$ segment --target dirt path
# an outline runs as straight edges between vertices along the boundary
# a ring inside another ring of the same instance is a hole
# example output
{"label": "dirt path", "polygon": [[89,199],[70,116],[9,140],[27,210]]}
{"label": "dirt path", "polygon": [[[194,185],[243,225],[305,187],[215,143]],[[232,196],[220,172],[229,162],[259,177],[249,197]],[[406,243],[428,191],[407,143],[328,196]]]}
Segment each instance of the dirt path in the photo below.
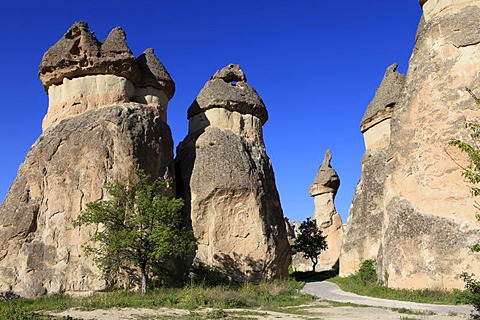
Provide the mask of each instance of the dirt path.
{"label": "dirt path", "polygon": [[374,298],[362,296],[347,292],[342,291],[336,284],[326,281],[321,282],[313,282],[307,283],[302,290],[302,292],[315,296],[323,300],[357,304],[377,307],[394,308],[403,308],[413,310],[429,312],[433,312],[441,314],[462,314],[469,315],[473,310],[473,308],[468,306],[452,306],[429,304],[416,303]]}
{"label": "dirt path", "polygon": [[192,311],[188,310],[167,308],[153,309],[142,309],[120,308],[84,311],[71,309],[61,313],[52,314],[58,316],[70,316],[76,319],[101,320],[121,319],[130,320],[164,319],[187,320],[213,319],[284,320],[318,320],[322,319],[327,320],[383,320],[387,319],[408,320],[466,320],[470,318],[466,315],[462,314],[445,314],[427,313],[403,309],[394,310],[385,308],[341,305],[326,301],[319,301],[314,303],[306,305],[294,307],[284,308],[274,311],[261,310],[257,309],[228,309],[224,310],[202,309]]}

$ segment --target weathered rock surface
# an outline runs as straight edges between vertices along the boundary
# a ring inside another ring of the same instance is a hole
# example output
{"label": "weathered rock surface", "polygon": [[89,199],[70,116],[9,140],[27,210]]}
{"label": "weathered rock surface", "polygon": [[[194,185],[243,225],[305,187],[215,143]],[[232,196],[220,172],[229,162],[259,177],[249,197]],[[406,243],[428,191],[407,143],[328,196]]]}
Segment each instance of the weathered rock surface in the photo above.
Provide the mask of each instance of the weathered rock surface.
{"label": "weathered rock surface", "polygon": [[468,246],[480,238],[480,224],[474,219],[477,212],[474,198],[469,192],[467,183],[461,175],[462,169],[459,164],[465,164],[466,157],[455,148],[447,145],[453,138],[467,138],[468,132],[464,125],[465,121],[480,118],[480,111],[464,88],[477,88],[480,80],[480,34],[477,29],[480,16],[480,1],[464,1],[430,0],[423,5],[425,23],[423,29],[419,32],[414,52],[409,64],[404,93],[392,118],[392,133],[386,169],[387,178],[385,184],[385,206],[388,222],[385,229],[381,266],[389,276],[389,284],[396,287],[421,287],[462,288],[464,284],[459,278],[460,272],[480,270],[480,256],[470,252]]}
{"label": "weathered rock surface", "polygon": [[[447,143],[454,138],[468,139],[468,130],[464,127],[465,120],[474,120],[480,118],[480,111],[464,88],[477,88],[480,80],[480,34],[477,29],[480,16],[480,1],[429,0],[423,4],[424,14],[418,32],[414,51],[410,61],[404,88],[391,118],[391,139],[383,157],[385,161],[384,174],[380,170],[374,181],[370,182],[363,177],[353,205],[346,237],[351,243],[344,243],[344,251],[350,250],[352,257],[366,257],[379,246],[377,257],[379,273],[392,287],[409,288],[462,288],[464,284],[459,277],[460,272],[480,270],[480,256],[469,251],[468,247],[480,238],[480,225],[475,219],[476,210],[474,197],[470,193],[467,182],[461,175],[462,169],[468,162],[468,158]],[[381,244],[369,234],[370,219],[373,225],[382,222]],[[356,228],[356,239],[366,239],[355,245],[350,236]],[[364,170],[370,171],[373,178],[373,167],[365,169],[365,164],[370,160],[364,159]],[[354,260],[342,255],[342,260],[354,264]],[[368,197],[375,199],[368,204],[360,200]],[[382,159],[376,158],[377,166],[381,165]],[[383,193],[379,193],[383,180]]]}
{"label": "weathered rock surface", "polygon": [[198,249],[194,258],[198,261],[218,268],[234,279],[257,280],[287,277],[290,260],[290,250],[287,238],[284,218],[275,184],[273,169],[266,153],[262,135],[262,125],[267,119],[265,106],[255,90],[245,82],[245,76],[238,65],[230,65],[215,74],[206,84],[189,110],[189,133],[177,148],[176,168],[179,193],[186,201],[185,211],[197,239]]}
{"label": "weathered rock surface", "polygon": [[346,227],[344,233],[342,250],[340,258],[340,276],[347,276],[356,272],[363,261],[377,258],[383,238],[383,229],[385,217],[384,200],[384,193],[386,174],[385,168],[387,157],[387,149],[390,143],[391,119],[392,115],[400,98],[405,82],[405,76],[397,72],[397,64],[393,64],[387,68],[383,79],[376,92],[375,96],[368,106],[362,119],[360,127],[363,134],[366,150],[363,157],[361,179],[356,188]]}
{"label": "weathered rock surface", "polygon": [[146,104],[155,108],[162,119],[166,122],[166,107],[175,92],[175,85],[169,74],[152,49],[148,49],[136,59],[126,43],[126,33],[119,27],[113,29],[102,44],[89,29],[87,22],[78,22],[73,24],[64,36],[44,54],[39,69],[39,76],[49,96],[49,109],[43,123],[43,129],[55,124],[64,119],[81,114],[86,111],[116,104],[135,102]]}
{"label": "weathered rock surface", "polygon": [[[91,257],[87,257],[82,248],[89,240],[94,229],[87,227],[74,227],[72,223],[88,203],[105,197],[104,186],[106,182],[126,176],[134,166],[142,168],[154,178],[159,176],[174,177],[173,144],[170,130],[161,114],[166,110],[168,99],[166,93],[156,88],[144,87],[144,103],[128,102],[138,89],[128,77],[132,76],[125,64],[136,63],[125,43],[125,34],[120,28],[115,28],[102,45],[96,39],[84,23],[76,23],[59,42],[46,53],[40,69],[42,80],[48,88],[50,103],[46,119],[52,119],[30,150],[0,209],[0,291],[12,291],[25,297],[31,297],[58,292],[78,294],[103,289],[105,284]],[[162,102],[147,100],[148,94],[156,94]],[[60,69],[63,62],[66,69]]]}
{"label": "weathered rock surface", "polygon": [[125,42],[126,38],[124,31],[120,28],[114,28],[105,41],[103,46],[92,32],[90,31],[86,22],[81,21],[73,24],[61,39],[45,53],[40,64],[39,70],[39,74],[46,91],[53,84],[57,85],[62,84],[64,78],[75,78],[88,75],[107,74],[111,74],[124,77],[133,82],[140,77],[140,70],[135,62],[135,58]]}
{"label": "weathered rock surface", "polygon": [[[318,227],[322,230],[322,234],[326,237],[328,248],[320,254],[318,264],[316,270],[320,271],[325,270],[338,269],[339,260],[342,242],[343,232],[343,224],[340,216],[336,210],[334,203],[335,196],[340,185],[340,180],[338,174],[331,166],[332,155],[330,150],[327,150],[323,161],[315,177],[314,182],[310,188],[310,195],[314,198],[315,210],[311,218],[316,220]],[[312,271],[312,266],[310,260],[303,258],[303,254],[295,254],[293,258],[293,269],[296,271]]]}
{"label": "weathered rock surface", "polygon": [[14,181],[0,210],[0,291],[12,290],[20,295],[29,297],[56,292],[86,292],[102,289],[104,284],[97,269],[90,258],[85,256],[81,246],[88,242],[92,229],[73,227],[72,222],[89,202],[104,198],[104,183],[128,175],[131,166],[139,166],[154,176],[173,175],[173,149],[170,131],[167,125],[156,116],[151,108],[143,105],[127,106],[115,106],[90,111],[80,116],[63,121],[43,134],[31,148]]}

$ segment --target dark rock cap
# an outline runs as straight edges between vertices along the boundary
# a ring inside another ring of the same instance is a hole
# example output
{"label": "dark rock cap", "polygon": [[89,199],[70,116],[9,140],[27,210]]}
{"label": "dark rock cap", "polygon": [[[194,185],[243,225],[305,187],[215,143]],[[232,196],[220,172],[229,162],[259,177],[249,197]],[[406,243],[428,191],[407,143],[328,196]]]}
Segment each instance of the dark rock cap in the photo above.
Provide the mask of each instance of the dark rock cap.
{"label": "dark rock cap", "polygon": [[162,63],[154,53],[154,49],[150,48],[143,52],[137,59],[137,63],[141,71],[141,77],[137,85],[143,87],[148,86],[152,86],[165,91],[166,95],[170,100],[172,98],[175,92],[175,84],[173,80],[168,72]]}
{"label": "dark rock cap", "polygon": [[175,91],[175,84],[164,66],[154,54],[153,49],[148,49],[136,59],[126,42],[126,34],[122,28],[117,27],[112,30],[102,44],[90,30],[86,22],[81,21],[73,24],[61,39],[45,53],[39,67],[39,76],[47,92],[50,85],[62,83],[64,78],[74,78],[88,75],[109,74],[125,77],[137,86],[152,86],[165,91],[170,100]]}
{"label": "dark rock cap", "polygon": [[316,175],[313,183],[310,188],[310,192],[311,196],[315,196],[321,194],[329,192],[336,193],[340,185],[340,180],[338,175],[336,171],[331,167],[331,163],[332,155],[330,150],[327,150],[322,163]]}
{"label": "dark rock cap", "polygon": [[379,87],[377,88],[375,96],[368,106],[362,119],[361,124],[361,131],[364,132],[376,124],[386,119],[391,117],[395,105],[398,101],[405,83],[405,75],[401,74],[397,71],[398,64],[395,63],[387,68],[383,79]]}
{"label": "dark rock cap", "polygon": [[263,125],[268,119],[268,114],[263,101],[254,88],[247,84],[245,75],[239,65],[229,64],[228,66],[216,72],[204,86],[188,110],[188,119],[207,110],[215,108],[223,108],[232,111],[236,111],[243,114],[251,114],[259,118]]}
{"label": "dark rock cap", "polygon": [[420,5],[423,7],[423,5],[429,0],[419,0]]}
{"label": "dark rock cap", "polygon": [[122,76],[132,81],[136,80],[140,74],[138,67],[135,62],[135,58],[125,42],[126,39],[124,31],[120,28],[114,28],[105,41],[105,47],[99,42],[94,33],[90,31],[86,22],[82,21],[74,23],[60,40],[45,53],[39,67],[39,76],[43,83],[46,91],[51,84],[61,84],[64,78],[73,78],[87,75],[104,74],[112,74]]}

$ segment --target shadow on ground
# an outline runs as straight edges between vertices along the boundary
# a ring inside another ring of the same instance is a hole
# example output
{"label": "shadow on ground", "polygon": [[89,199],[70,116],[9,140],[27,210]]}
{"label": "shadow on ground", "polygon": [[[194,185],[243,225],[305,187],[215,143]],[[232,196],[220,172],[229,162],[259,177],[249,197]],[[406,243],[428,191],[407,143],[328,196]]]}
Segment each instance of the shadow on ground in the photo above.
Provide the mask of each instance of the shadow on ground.
{"label": "shadow on ground", "polygon": [[334,270],[325,270],[327,271],[315,272],[310,271],[306,272],[294,272],[290,275],[297,281],[308,282],[320,281],[324,281],[337,276],[339,274]]}

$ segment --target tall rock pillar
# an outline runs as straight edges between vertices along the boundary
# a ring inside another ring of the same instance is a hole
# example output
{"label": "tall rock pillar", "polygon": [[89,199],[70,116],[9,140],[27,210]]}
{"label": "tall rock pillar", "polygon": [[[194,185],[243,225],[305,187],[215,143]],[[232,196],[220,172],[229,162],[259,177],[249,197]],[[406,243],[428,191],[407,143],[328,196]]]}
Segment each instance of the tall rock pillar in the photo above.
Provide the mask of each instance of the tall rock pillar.
{"label": "tall rock pillar", "polygon": [[205,85],[188,111],[189,125],[189,134],[178,146],[176,164],[180,194],[186,201],[185,211],[198,242],[195,260],[218,268],[234,279],[243,280],[257,280],[287,277],[290,260],[290,251],[287,239],[284,218],[275,183],[273,170],[265,149],[262,134],[262,126],[268,119],[267,111],[262,100],[257,93],[246,81],[246,77],[238,65],[230,65],[214,74]]}
{"label": "tall rock pillar", "polygon": [[383,232],[385,216],[384,201],[384,192],[386,175],[385,168],[387,157],[387,150],[390,142],[391,118],[400,96],[405,83],[405,76],[397,72],[397,63],[389,66],[380,85],[377,90],[374,98],[368,106],[362,119],[360,126],[363,136],[366,150],[362,162],[361,179],[356,188],[345,231],[340,261],[340,276],[347,276],[356,272],[363,261],[371,259],[376,260],[383,240]]}
{"label": "tall rock pillar", "polygon": [[479,120],[480,110],[465,88],[469,88],[476,92],[480,91],[480,34],[479,30],[480,12],[480,0],[429,0],[423,2],[423,16],[420,25],[413,54],[410,60],[404,91],[392,117],[392,131],[386,166],[385,199],[384,206],[386,211],[385,228],[381,266],[390,286],[406,288],[462,288],[464,284],[459,277],[460,272],[480,270],[480,256],[471,252],[467,247],[480,239],[480,224],[475,218],[477,211],[474,198],[470,192],[466,181],[462,176],[462,166],[468,163],[467,158],[454,147],[449,146],[449,141],[456,138],[468,139],[468,130],[464,125],[466,120]]}
{"label": "tall rock pillar", "polygon": [[316,220],[318,226],[322,231],[323,235],[328,237],[326,239],[328,247],[325,251],[320,254],[318,265],[319,270],[322,268],[327,270],[332,269],[338,269],[338,266],[343,234],[343,226],[341,218],[336,209],[334,204],[334,200],[340,184],[340,180],[336,171],[332,168],[330,163],[332,158],[331,151],[327,150],[323,161],[316,175],[314,182],[310,188],[310,195],[314,198],[315,208],[312,218]]}
{"label": "tall rock pillar", "polygon": [[[332,168],[330,163],[332,158],[331,151],[327,149],[323,162],[319,168],[312,185],[310,188],[310,195],[314,198],[315,210],[311,218],[316,220],[318,226],[321,230],[323,235],[328,237],[326,239],[328,248],[320,254],[316,270],[320,271],[325,270],[338,269],[339,259],[343,234],[343,226],[341,218],[336,209],[334,203],[335,196],[340,185],[340,180],[336,171]],[[294,271],[312,271],[312,264],[310,260],[303,257],[303,253],[298,253],[293,256],[293,267]]]}
{"label": "tall rock pillar", "polygon": [[82,247],[88,242],[95,227],[74,227],[73,222],[88,203],[105,197],[104,186],[106,182],[121,178],[129,174],[132,167],[142,168],[154,178],[159,176],[174,177],[173,144],[170,129],[165,121],[168,100],[173,96],[175,85],[163,65],[150,49],[135,59],[127,45],[124,30],[115,27],[102,44],[82,21],[73,25],[60,40],[45,53],[40,65],[39,75],[49,96],[49,108],[43,123],[43,132],[31,148],[0,208],[0,291],[12,290],[21,296],[30,297],[58,292],[81,294],[103,289],[105,285],[100,271],[94,264],[91,257],[86,256]]}

